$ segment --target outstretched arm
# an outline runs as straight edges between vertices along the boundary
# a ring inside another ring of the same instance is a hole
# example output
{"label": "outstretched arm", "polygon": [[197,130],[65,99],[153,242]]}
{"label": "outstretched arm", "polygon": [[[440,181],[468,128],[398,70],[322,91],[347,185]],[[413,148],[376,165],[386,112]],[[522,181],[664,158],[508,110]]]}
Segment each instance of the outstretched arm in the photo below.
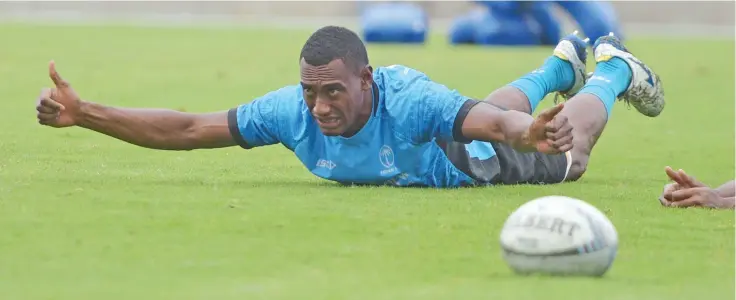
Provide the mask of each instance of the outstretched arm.
{"label": "outstretched arm", "polygon": [[227,111],[199,114],[182,112],[164,109],[136,109],[111,107],[89,102],[80,102],[77,118],[77,125],[142,147],[164,150],[188,150],[227,147],[237,145],[228,127],[228,115]]}
{"label": "outstretched arm", "polygon": [[143,109],[111,107],[81,100],[75,90],[58,74],[52,61],[49,66],[49,75],[56,88],[43,89],[36,106],[38,120],[40,124],[56,128],[77,126],[89,129],[141,147],[165,150],[186,150],[216,148],[238,145],[247,148],[273,144],[279,142],[276,109],[279,94],[273,93],[263,99],[226,111],[197,114],[164,109]]}

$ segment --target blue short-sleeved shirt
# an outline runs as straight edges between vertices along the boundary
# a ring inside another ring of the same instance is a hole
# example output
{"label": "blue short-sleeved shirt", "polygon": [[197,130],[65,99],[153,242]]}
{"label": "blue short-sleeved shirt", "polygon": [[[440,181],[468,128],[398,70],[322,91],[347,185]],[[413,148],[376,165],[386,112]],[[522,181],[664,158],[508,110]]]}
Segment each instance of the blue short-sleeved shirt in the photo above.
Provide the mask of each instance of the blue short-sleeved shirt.
{"label": "blue short-sleeved shirt", "polygon": [[288,86],[269,93],[229,111],[229,123],[231,132],[240,145],[246,149],[279,143],[291,150],[311,173],[325,179],[347,184],[447,187],[458,187],[478,184],[468,166],[472,160],[485,160],[495,156],[491,143],[465,140],[461,132],[462,123],[470,110],[478,101],[465,97],[457,92],[431,80],[422,72],[400,65],[374,69],[373,113],[363,128],[351,138],[323,135],[304,101],[301,85]]}

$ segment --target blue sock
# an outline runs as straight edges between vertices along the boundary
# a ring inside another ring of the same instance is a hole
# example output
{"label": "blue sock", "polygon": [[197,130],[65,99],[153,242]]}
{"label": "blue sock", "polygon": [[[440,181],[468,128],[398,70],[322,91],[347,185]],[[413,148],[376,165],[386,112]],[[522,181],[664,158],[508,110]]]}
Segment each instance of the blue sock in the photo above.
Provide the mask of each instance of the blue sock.
{"label": "blue sock", "polygon": [[569,89],[573,86],[575,78],[574,72],[570,63],[555,56],[551,56],[543,63],[542,67],[527,74],[509,84],[509,85],[517,88],[523,92],[528,98],[532,113],[545,96],[550,93],[560,91],[564,91]]}
{"label": "blue sock", "polygon": [[593,75],[582,89],[577,94],[588,93],[596,96],[603,102],[608,116],[610,116],[613,105],[617,97],[627,89],[630,83],[632,75],[632,71],[626,62],[622,58],[615,57],[607,61],[598,63]]}

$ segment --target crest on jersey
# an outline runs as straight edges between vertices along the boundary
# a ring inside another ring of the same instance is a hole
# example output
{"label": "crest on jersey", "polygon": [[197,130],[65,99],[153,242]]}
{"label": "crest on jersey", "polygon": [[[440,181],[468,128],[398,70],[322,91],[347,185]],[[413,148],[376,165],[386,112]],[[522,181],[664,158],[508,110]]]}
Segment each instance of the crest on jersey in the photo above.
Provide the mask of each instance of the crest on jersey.
{"label": "crest on jersey", "polygon": [[394,162],[394,154],[393,149],[386,145],[384,145],[380,148],[379,153],[379,158],[380,162],[384,167],[389,168],[393,166]]}

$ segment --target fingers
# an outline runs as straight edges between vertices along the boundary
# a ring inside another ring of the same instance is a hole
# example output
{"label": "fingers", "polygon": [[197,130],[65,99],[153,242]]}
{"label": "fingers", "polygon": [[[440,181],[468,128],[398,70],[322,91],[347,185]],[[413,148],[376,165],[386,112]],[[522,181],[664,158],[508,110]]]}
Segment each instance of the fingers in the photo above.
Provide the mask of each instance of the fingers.
{"label": "fingers", "polygon": [[680,189],[680,185],[676,183],[669,183],[665,185],[664,185],[662,194],[660,195],[659,199],[660,203],[664,206],[670,206],[672,202],[672,192],[676,191],[676,190]]}
{"label": "fingers", "polygon": [[46,114],[40,113],[36,115],[38,116],[37,117],[39,124],[45,125],[49,125],[54,123],[59,117],[59,113],[53,114]]}
{"label": "fingers", "polygon": [[680,173],[673,170],[671,167],[667,166],[666,168],[665,166],[665,172],[671,180],[675,181],[675,182],[684,187],[689,187],[689,186],[686,181],[682,178]]}
{"label": "fingers", "polygon": [[703,206],[703,202],[701,197],[696,196],[691,198],[685,199],[681,201],[674,202],[670,202],[669,206],[674,207],[686,207]]}
{"label": "fingers", "polygon": [[568,121],[566,116],[559,116],[559,115],[552,120],[548,122],[545,126],[547,142],[552,147],[561,152],[565,152],[570,150],[573,146],[573,141],[574,137],[572,131],[573,131],[573,127]]}
{"label": "fingers", "polygon": [[674,171],[670,166],[665,167],[665,171],[669,178],[682,186],[686,188],[701,187],[706,187],[706,185],[700,182],[692,176],[688,175],[684,170],[680,169],[678,171]]}
{"label": "fingers", "polygon": [[40,124],[47,125],[52,123],[57,120],[61,113],[65,108],[63,105],[55,101],[51,97],[54,93],[53,89],[43,89],[39,98],[36,106],[37,114],[37,118]]}
{"label": "fingers", "polygon": [[65,107],[61,104],[55,101],[50,98],[44,98],[40,100],[40,104],[39,106],[40,108],[49,109],[55,111],[61,111],[65,109]]}
{"label": "fingers", "polygon": [[660,201],[661,205],[666,206],[671,206],[671,204],[672,202],[665,198],[666,197],[660,196],[658,200]]}
{"label": "fingers", "polygon": [[59,110],[54,108],[42,105],[37,105],[36,110],[40,113],[54,113],[59,112]]}
{"label": "fingers", "polygon": [[732,203],[729,203],[724,206],[724,199],[719,196],[716,191],[707,187],[697,187],[673,192],[673,198],[669,206],[676,207],[707,207],[711,208],[728,207],[732,207]]}
{"label": "fingers", "polygon": [[47,125],[54,122],[54,121],[58,119],[60,115],[60,111],[59,110],[55,110],[49,107],[47,107],[39,106],[37,109],[38,113],[37,114],[37,118],[40,124]]}
{"label": "fingers", "polygon": [[553,149],[554,151],[553,153],[544,151],[545,153],[552,154],[564,153],[570,150],[574,147],[573,140],[573,135],[568,135],[558,139],[546,139],[545,142],[549,148]]}
{"label": "fingers", "polygon": [[54,61],[49,62],[49,75],[51,79],[56,86],[58,88],[62,88],[69,87],[69,85],[67,81],[63,80],[59,74],[56,70]]}
{"label": "fingers", "polygon": [[545,127],[546,133],[547,138],[552,139],[560,139],[566,136],[571,136],[572,134],[573,127],[568,121],[566,116],[558,116],[552,121],[547,123]]}
{"label": "fingers", "polygon": [[693,180],[690,177],[684,170],[680,169],[677,172],[677,174],[681,181],[687,186],[692,186],[692,184]]}
{"label": "fingers", "polygon": [[548,139],[548,143],[550,143],[553,147],[557,149],[562,150],[561,148],[568,145],[572,145],[573,139],[573,135],[569,134],[556,139]]}
{"label": "fingers", "polygon": [[[703,194],[707,192],[707,188],[691,188],[687,189],[676,190],[671,192],[669,197],[663,194],[659,199],[660,203],[664,206],[673,207],[685,207],[702,206],[705,198]],[[665,191],[670,186],[677,185],[676,183],[665,186]]]}
{"label": "fingers", "polygon": [[538,118],[547,122],[553,120],[556,115],[564,108],[564,102],[555,106],[540,113],[539,117]]}
{"label": "fingers", "polygon": [[709,189],[704,187],[699,187],[697,188],[690,188],[673,191],[671,195],[670,201],[675,202],[683,201],[687,199],[695,196],[699,194],[708,192]]}
{"label": "fingers", "polygon": [[670,179],[674,180],[674,178],[678,175],[674,171],[670,166],[666,166],[665,168],[665,172]]}
{"label": "fingers", "polygon": [[62,104],[53,100],[52,98],[55,92],[55,90],[47,88],[43,88],[38,99],[37,107],[37,111],[41,112],[54,110],[59,111],[66,109]]}
{"label": "fingers", "polygon": [[663,206],[670,207],[683,208],[690,207],[703,206],[703,202],[701,197],[697,196],[695,197],[690,198],[680,201],[676,202],[665,199],[660,197],[659,201]]}
{"label": "fingers", "polygon": [[[543,141],[542,152],[553,154],[567,152],[573,148],[573,127],[568,121],[567,117],[563,115],[561,116],[557,115],[564,109],[564,103],[561,103],[549,109],[544,111],[536,118],[533,126],[537,132],[534,138],[538,141]],[[543,124],[543,128],[539,126]]]}
{"label": "fingers", "polygon": [[681,179],[690,187],[701,187],[706,186],[700,182],[694,178],[694,177],[687,174],[686,174],[684,170],[680,169],[678,173]]}
{"label": "fingers", "polygon": [[666,199],[671,201],[672,193],[673,192],[680,189],[681,189],[682,186],[676,183],[669,183],[664,186],[662,196],[660,196]]}
{"label": "fingers", "polygon": [[557,148],[561,154],[562,153],[569,151],[573,148],[573,144],[571,141],[570,143],[562,145]]}

